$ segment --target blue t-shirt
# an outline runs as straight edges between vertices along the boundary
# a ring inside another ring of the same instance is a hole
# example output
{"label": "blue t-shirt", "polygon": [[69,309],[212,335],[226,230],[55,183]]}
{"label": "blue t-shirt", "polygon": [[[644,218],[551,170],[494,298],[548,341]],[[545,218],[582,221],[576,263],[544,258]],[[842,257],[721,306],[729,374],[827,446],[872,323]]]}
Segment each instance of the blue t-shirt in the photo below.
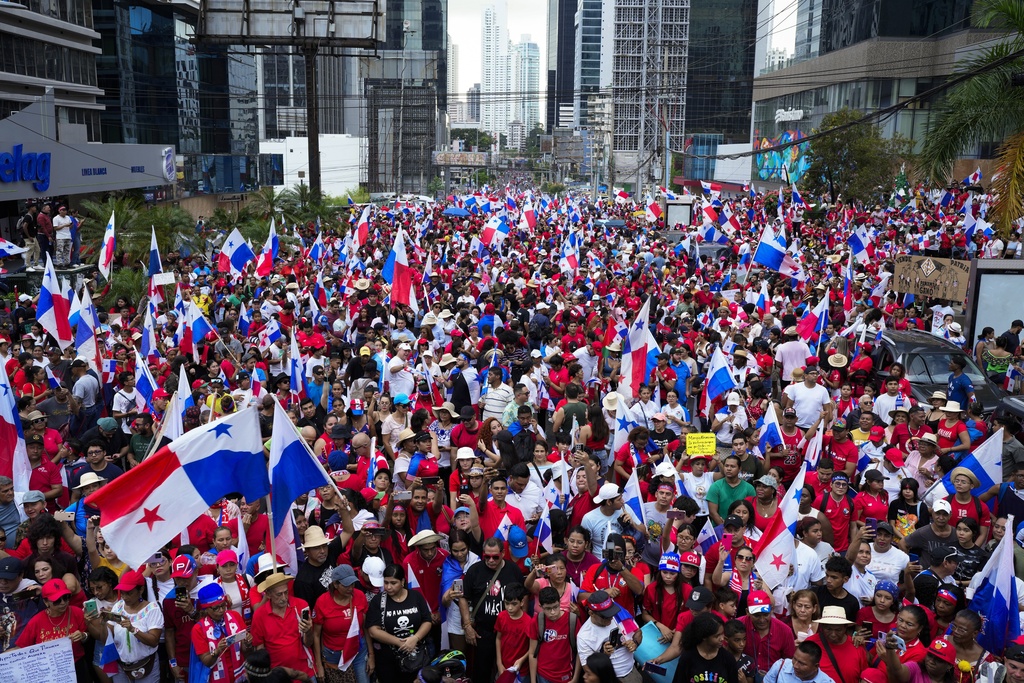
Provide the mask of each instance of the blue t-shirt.
{"label": "blue t-shirt", "polygon": [[959,403],[962,408],[966,408],[968,404],[969,396],[974,393],[974,389],[973,384],[967,375],[962,373],[958,376],[951,373],[949,377],[947,391],[947,397],[948,401],[954,401]]}

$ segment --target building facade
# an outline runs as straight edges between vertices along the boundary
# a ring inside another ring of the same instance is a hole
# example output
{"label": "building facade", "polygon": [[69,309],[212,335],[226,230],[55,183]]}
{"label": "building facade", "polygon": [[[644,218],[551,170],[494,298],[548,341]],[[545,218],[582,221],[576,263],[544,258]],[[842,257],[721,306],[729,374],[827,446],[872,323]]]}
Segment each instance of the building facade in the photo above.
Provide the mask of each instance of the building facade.
{"label": "building facade", "polygon": [[480,120],[482,129],[496,136],[507,133],[513,102],[510,96],[512,84],[509,54],[509,37],[507,25],[507,6],[505,0],[499,0],[484,8],[482,16],[482,52],[480,102]]}
{"label": "building facade", "polygon": [[528,132],[541,122],[540,111],[540,65],[539,46],[530,40],[530,34],[523,34],[519,43],[513,45],[511,56],[512,78],[512,93],[515,101],[511,115],[514,120],[523,124]]}
{"label": "building facade", "polygon": [[79,142],[98,142],[102,140],[100,116],[103,105],[98,101],[103,93],[98,84],[96,58],[102,50],[94,45],[100,36],[95,29],[91,0],[64,0],[60,2],[39,2],[25,3],[28,7],[0,7],[0,119],[25,108],[42,96],[49,88],[53,88],[58,139]]}
{"label": "building facade", "polygon": [[588,110],[590,97],[613,83],[613,49],[617,27],[616,0],[579,0],[574,20],[575,38],[573,96],[575,127],[586,127],[590,124]]}
{"label": "building facade", "polygon": [[577,4],[575,0],[548,0],[548,10],[545,70],[543,76],[546,80],[545,124],[548,134],[559,125],[559,110],[566,105],[573,106],[575,39],[575,19]]}
{"label": "building facade", "polygon": [[[783,67],[754,78],[753,142],[758,148],[799,141],[820,125],[826,115],[847,107],[867,114],[919,95],[945,82],[963,61],[976,55],[985,43],[1001,36],[998,31],[973,29],[969,25],[971,3],[961,0],[839,3],[829,0],[823,4],[817,56],[803,59],[798,51]],[[755,155],[752,171],[754,179],[772,182],[799,181],[808,168],[808,143],[797,144],[784,151]],[[923,100],[879,121],[883,135],[889,137],[898,133],[914,142],[918,152],[941,100],[938,96]],[[968,156],[989,157],[996,146],[994,142],[981,144]]]}

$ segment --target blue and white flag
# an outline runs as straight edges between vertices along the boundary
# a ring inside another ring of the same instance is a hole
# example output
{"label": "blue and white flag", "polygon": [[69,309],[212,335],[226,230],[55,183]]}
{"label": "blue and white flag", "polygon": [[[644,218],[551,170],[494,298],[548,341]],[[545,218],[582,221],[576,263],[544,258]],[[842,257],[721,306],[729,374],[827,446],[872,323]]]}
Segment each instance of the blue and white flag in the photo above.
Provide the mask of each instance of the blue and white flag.
{"label": "blue and white flag", "polygon": [[[1002,483],[1002,448],[1003,444],[1002,429],[999,429],[960,462],[960,466],[969,469],[978,478],[980,485],[972,490],[972,496],[980,496],[998,483]],[[951,479],[951,472],[945,475],[938,486],[942,486],[948,494],[952,495],[956,492]]]}
{"label": "blue and white flag", "polygon": [[709,517],[706,521],[697,538],[697,542],[701,549],[703,556],[720,540]]}
{"label": "blue and white flag", "polygon": [[283,525],[291,521],[291,504],[301,495],[324,485],[334,484],[298,432],[285,411],[275,399],[275,414],[269,455],[270,495],[275,537],[279,534]]}
{"label": "blue and white flag", "polygon": [[639,485],[636,469],[634,469],[626,483],[623,490],[623,504],[628,509],[633,520],[642,522],[646,529],[647,523],[646,515],[643,498]]}
{"label": "blue and white flag", "polygon": [[[982,571],[973,577],[967,590],[970,608],[982,616],[982,631],[977,639],[980,645],[997,656],[1001,656],[1006,645],[1016,639],[1021,634],[1013,555],[1013,534],[1007,533],[1000,541]],[[1007,517],[1007,529],[1013,529],[1013,515]]]}

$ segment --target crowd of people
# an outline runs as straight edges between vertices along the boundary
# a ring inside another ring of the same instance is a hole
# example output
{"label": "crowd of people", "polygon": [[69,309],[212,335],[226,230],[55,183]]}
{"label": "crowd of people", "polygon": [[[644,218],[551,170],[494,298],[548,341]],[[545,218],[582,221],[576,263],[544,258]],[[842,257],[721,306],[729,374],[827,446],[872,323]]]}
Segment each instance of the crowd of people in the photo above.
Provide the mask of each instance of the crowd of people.
{"label": "crowd of people", "polygon": [[[1003,383],[1020,366],[1023,322],[1012,315],[1001,334],[989,327],[967,344],[953,309],[892,288],[893,258],[907,252],[1016,258],[1020,239],[964,233],[964,217],[922,195],[914,213],[841,204],[816,212],[761,195],[713,199],[676,245],[632,203],[506,190],[430,204],[401,202],[294,229],[308,249],[284,242],[267,271],[219,269],[217,254],[165,252],[161,267],[177,275],[177,286],[153,287],[145,297],[104,302],[96,334],[104,362],[58,346],[35,316],[39,298],[22,292],[0,338],[0,354],[32,472],[26,491],[0,475],[0,652],[67,637],[79,681],[320,681],[350,683],[460,680],[543,683],[796,683],[1024,683],[1024,640],[993,652],[981,644],[989,616],[969,607],[978,577],[1004,536],[1013,541],[1024,518],[1024,454],[1017,417],[978,401],[975,383]],[[276,555],[265,501],[227,495],[139,567],[120,560],[89,499],[172,441],[163,432],[183,393],[190,399],[181,419],[185,433],[237,411],[256,410],[268,452],[278,403],[333,481],[293,501],[296,567]],[[951,340],[948,387],[919,402],[902,364],[880,352],[882,334],[891,328]],[[784,497],[798,475],[804,478],[789,576],[770,585],[757,570]],[[804,271],[794,279],[750,260],[766,222],[785,234]],[[717,259],[699,255],[699,223],[724,211],[740,217]],[[988,491],[965,459],[995,433],[1001,433],[1002,474]],[[400,229],[415,284],[413,301],[402,304],[386,262]],[[637,360],[633,319],[644,308],[654,349]],[[871,233],[871,259],[854,258],[846,238],[858,229]],[[216,331],[190,339],[193,303]],[[707,375],[715,357],[724,358],[727,388]],[[148,397],[135,384],[145,368],[159,386]],[[496,238],[491,217],[504,214],[507,237]],[[56,233],[57,256],[70,258],[70,241]],[[86,285],[99,303],[104,285],[97,274]],[[765,422],[777,422],[779,439],[764,443]],[[697,450],[691,435],[707,433],[715,445]],[[827,310],[827,324],[805,324],[815,310]],[[1024,569],[1024,548],[1013,542],[1018,576]]]}

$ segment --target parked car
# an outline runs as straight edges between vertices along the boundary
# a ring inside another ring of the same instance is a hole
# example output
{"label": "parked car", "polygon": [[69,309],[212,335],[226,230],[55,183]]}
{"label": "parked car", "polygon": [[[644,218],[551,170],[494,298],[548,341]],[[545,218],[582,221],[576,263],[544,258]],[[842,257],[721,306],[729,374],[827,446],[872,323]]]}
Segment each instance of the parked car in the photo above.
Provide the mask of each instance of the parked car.
{"label": "parked car", "polygon": [[872,353],[875,371],[884,375],[895,361],[901,363],[906,370],[906,377],[910,381],[914,398],[921,403],[926,403],[934,391],[946,391],[950,374],[949,363],[952,357],[962,358],[966,365],[964,372],[974,384],[976,398],[982,405],[984,414],[992,413],[1007,394],[1003,389],[989,380],[968,354],[947,340],[923,331],[902,331],[884,330],[881,341]]}
{"label": "parked car", "polygon": [[1013,396],[1006,396],[1002,398],[995,412],[996,415],[1010,415],[1016,418],[1017,422],[1022,428],[1015,433],[1015,437],[1024,444],[1024,396],[1015,395]]}

